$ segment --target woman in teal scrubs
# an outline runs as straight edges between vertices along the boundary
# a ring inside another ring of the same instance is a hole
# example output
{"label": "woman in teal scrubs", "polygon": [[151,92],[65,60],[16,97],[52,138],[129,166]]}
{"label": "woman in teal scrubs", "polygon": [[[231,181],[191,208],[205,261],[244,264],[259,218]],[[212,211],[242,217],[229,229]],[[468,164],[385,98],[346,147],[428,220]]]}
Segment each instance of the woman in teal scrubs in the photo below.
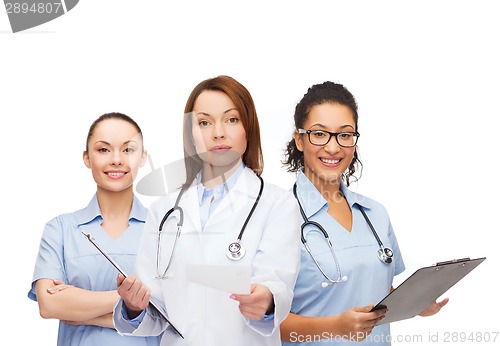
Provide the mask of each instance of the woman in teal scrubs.
{"label": "woman in teal scrubs", "polygon": [[144,165],[147,155],[143,147],[142,131],[134,120],[122,113],[109,113],[101,116],[90,127],[83,157],[84,163],[91,171],[97,186],[97,190],[87,207],[73,213],[63,214],[49,221],[46,225],[42,236],[31,287],[27,297],[38,302],[41,316],[60,320],[57,345],[63,346],[74,345],[116,345],[151,346],[158,345],[159,341],[157,337],[124,337],[119,335],[114,328],[112,321],[112,310],[119,297],[116,290],[116,270],[83,235],[82,231],[90,233],[101,247],[127,272],[133,272],[138,245],[148,211],[133,194],[133,182],[140,167]]}
{"label": "woman in teal scrubs", "polygon": [[[292,140],[288,143],[285,162],[289,171],[298,172],[294,191],[302,209],[302,219],[317,223],[304,226],[302,233],[308,247],[301,246],[301,267],[295,287],[291,313],[281,325],[281,334],[284,344],[312,345],[317,343],[341,345],[362,341],[367,344],[389,345],[391,340],[389,324],[374,325],[384,317],[385,310],[370,312],[373,306],[391,291],[394,276],[404,271],[404,262],[387,211],[380,203],[347,189],[361,166],[356,147],[359,138],[357,104],[352,94],[342,85],[330,82],[326,82],[311,87],[296,107],[294,119],[296,129]],[[446,299],[432,305],[420,314],[425,315],[434,314],[447,303]],[[328,243],[326,236],[330,239],[332,246]]]}

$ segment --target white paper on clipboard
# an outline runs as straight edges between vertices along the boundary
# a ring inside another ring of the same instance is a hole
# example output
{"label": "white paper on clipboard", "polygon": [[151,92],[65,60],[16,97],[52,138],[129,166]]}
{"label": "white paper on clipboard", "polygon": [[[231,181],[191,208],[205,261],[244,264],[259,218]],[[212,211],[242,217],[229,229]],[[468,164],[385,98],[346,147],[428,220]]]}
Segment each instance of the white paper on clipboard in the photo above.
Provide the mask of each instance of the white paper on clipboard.
{"label": "white paper on clipboard", "polygon": [[251,267],[248,265],[208,265],[187,263],[186,266],[186,273],[187,279],[193,282],[230,293],[235,294],[250,294],[251,276]]}

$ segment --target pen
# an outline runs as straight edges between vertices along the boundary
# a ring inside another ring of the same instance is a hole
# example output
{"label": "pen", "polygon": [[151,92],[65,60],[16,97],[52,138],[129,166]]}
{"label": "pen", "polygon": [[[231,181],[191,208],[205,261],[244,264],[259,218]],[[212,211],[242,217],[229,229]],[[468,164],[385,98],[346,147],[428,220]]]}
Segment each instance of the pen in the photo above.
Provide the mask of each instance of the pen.
{"label": "pen", "polygon": [[[95,241],[95,240],[91,235],[90,233],[83,231],[82,232],[82,233],[97,249],[126,279],[127,275],[115,261],[103,250],[100,247]],[[183,335],[179,332],[175,326],[171,323],[165,313],[151,300],[150,299],[149,303],[152,307],[158,311],[162,316],[170,325],[179,336],[184,339]]]}

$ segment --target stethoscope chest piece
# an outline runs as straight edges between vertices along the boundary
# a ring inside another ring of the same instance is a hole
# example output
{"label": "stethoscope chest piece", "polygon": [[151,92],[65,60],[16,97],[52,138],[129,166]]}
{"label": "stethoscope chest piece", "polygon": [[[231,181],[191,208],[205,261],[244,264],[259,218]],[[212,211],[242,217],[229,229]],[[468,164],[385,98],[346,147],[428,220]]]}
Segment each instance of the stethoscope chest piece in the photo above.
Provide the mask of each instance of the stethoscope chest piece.
{"label": "stethoscope chest piece", "polygon": [[382,248],[378,250],[378,256],[380,260],[384,263],[389,264],[392,262],[393,255],[393,251],[389,248],[385,247],[382,247]]}
{"label": "stethoscope chest piece", "polygon": [[245,249],[238,241],[230,243],[226,252],[228,259],[236,261],[237,260],[239,260],[245,256],[246,251]]}

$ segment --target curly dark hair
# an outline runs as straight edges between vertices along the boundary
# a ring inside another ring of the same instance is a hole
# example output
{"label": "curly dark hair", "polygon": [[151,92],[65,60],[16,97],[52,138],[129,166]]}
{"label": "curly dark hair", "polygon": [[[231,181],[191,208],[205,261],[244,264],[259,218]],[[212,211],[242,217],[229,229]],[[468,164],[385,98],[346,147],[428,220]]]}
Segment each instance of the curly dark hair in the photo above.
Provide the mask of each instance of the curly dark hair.
{"label": "curly dark hair", "polygon": [[[302,128],[308,117],[309,113],[313,106],[328,103],[339,104],[347,106],[352,112],[355,124],[355,131],[358,131],[358,109],[356,101],[354,97],[343,85],[328,81],[311,86],[303,97],[296,106],[295,110],[294,119],[295,129]],[[302,152],[298,150],[293,135],[292,138],[287,144],[284,154],[285,158],[282,163],[287,166],[287,172],[296,172],[304,166],[304,157]],[[358,157],[357,147],[352,160],[349,166],[348,170],[342,175],[348,187],[352,177],[356,182],[361,176],[362,164]],[[359,178],[353,175],[359,167]]]}

